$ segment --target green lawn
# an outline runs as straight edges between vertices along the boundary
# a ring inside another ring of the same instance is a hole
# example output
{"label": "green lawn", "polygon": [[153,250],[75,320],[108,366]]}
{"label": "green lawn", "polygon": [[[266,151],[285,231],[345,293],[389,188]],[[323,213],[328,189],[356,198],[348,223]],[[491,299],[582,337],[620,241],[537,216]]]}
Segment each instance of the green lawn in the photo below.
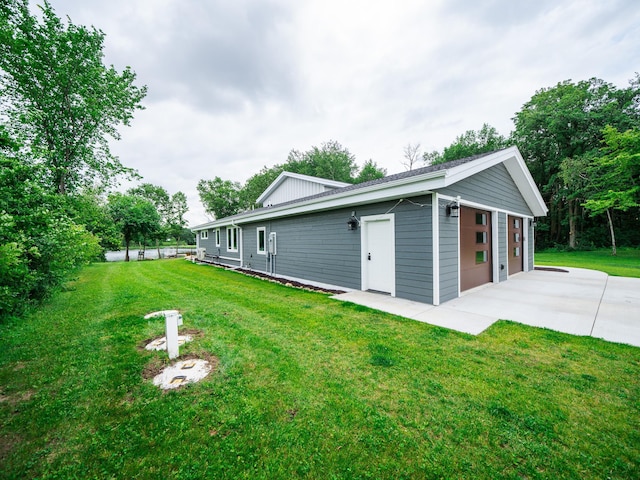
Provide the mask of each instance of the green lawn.
{"label": "green lawn", "polygon": [[[466,478],[631,479],[640,475],[640,349],[503,322],[476,337],[342,303],[321,294],[297,290],[215,268],[170,260],[91,265],[63,292],[30,316],[0,326],[0,478],[214,478],[233,479]],[[145,341],[163,334],[162,319],[143,320],[145,313],[174,308],[182,310],[185,328],[199,334],[180,353],[218,358],[218,370],[200,383],[165,392],[153,386],[148,373],[167,361],[163,353],[142,350]]]}
{"label": "green lawn", "polygon": [[546,265],[576,267],[603,271],[610,275],[632,277],[640,278],[640,249],[623,248],[618,250],[616,256],[611,256],[611,249],[603,249],[591,251],[572,251],[562,252],[550,251],[536,252],[535,257],[535,261],[536,265]]}

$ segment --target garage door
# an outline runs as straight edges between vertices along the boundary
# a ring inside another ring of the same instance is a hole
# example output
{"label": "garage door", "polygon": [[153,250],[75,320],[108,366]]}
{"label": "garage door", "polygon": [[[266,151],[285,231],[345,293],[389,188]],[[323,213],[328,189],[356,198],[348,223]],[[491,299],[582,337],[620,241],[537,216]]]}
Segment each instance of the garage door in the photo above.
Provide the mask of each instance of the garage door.
{"label": "garage door", "polygon": [[461,291],[467,290],[492,281],[491,212],[467,207],[460,207],[460,251]]}
{"label": "garage door", "polygon": [[511,275],[523,271],[522,232],[523,219],[519,217],[508,216],[508,273]]}

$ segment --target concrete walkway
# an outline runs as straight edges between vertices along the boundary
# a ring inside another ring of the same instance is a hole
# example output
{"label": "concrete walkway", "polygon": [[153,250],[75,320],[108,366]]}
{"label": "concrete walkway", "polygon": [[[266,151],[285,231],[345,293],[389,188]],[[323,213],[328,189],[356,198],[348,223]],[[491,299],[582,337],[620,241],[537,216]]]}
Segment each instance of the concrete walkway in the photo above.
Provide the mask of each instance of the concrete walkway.
{"label": "concrete walkway", "polygon": [[354,291],[334,296],[338,300],[347,301],[419,321],[476,335],[482,332],[499,319],[505,319],[532,326],[546,328],[570,334],[596,337],[615,342],[640,346],[640,278],[612,277],[602,272],[576,268],[558,267],[567,272],[539,270],[515,275],[505,282],[485,285],[464,293],[461,297],[436,306],[368,292]]}

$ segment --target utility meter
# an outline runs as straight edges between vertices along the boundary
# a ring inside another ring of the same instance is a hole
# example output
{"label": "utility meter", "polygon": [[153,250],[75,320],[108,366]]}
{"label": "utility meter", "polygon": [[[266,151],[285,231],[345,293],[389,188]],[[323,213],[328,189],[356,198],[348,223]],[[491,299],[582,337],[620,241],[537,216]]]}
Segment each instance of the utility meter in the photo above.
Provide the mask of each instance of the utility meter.
{"label": "utility meter", "polygon": [[268,242],[268,252],[272,255],[276,255],[277,253],[276,238],[276,233],[272,231],[269,235]]}

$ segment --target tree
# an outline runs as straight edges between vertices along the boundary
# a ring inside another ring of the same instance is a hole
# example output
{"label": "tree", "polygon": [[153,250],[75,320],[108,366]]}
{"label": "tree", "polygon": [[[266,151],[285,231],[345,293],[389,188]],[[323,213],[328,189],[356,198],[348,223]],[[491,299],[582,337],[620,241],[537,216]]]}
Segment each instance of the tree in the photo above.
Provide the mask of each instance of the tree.
{"label": "tree", "polygon": [[463,134],[458,136],[450,146],[444,148],[441,154],[437,152],[426,153],[422,156],[426,163],[432,165],[447,162],[480,154],[499,150],[508,147],[511,143],[493,127],[485,123],[479,131],[469,130]]}
{"label": "tree", "polygon": [[212,215],[217,219],[226,217],[234,214],[238,212],[240,207],[240,193],[241,187],[239,183],[220,179],[222,178],[216,176],[213,180],[200,180],[197,186],[198,193],[206,212]]}
{"label": "tree", "polygon": [[129,262],[129,248],[131,241],[137,240],[143,242],[160,229],[160,216],[152,202],[137,195],[129,195],[120,193],[116,193],[109,196],[108,200],[110,212],[114,221],[119,227],[122,234],[126,249],[125,258],[125,262]]}
{"label": "tree", "polygon": [[96,258],[101,251],[97,238],[67,215],[63,198],[48,191],[37,181],[41,176],[38,167],[7,156],[0,152],[0,318],[20,312],[27,304],[44,299],[78,268]]}
{"label": "tree", "polygon": [[331,140],[322,144],[320,148],[312,145],[311,149],[303,153],[293,149],[289,154],[287,161],[282,168],[287,171],[327,179],[349,183],[353,183],[354,179],[353,175],[357,172],[357,167],[354,156],[344,147],[337,141]]}
{"label": "tree", "polygon": [[169,211],[169,214],[167,218],[167,229],[172,238],[176,239],[176,254],[179,247],[179,243],[182,236],[184,228],[187,223],[184,216],[188,210],[187,199],[186,195],[180,191],[171,196]]}
{"label": "tree", "polygon": [[69,20],[65,26],[58,17],[47,0],[43,1],[41,21],[29,12],[28,0],[5,0],[0,7],[0,83],[3,97],[0,113],[9,119],[9,127],[15,136],[23,139],[31,158],[44,166],[44,175],[51,188],[59,194],[66,194],[95,183],[112,184],[120,174],[134,175],[134,171],[124,166],[109,150],[108,138],[119,139],[118,125],[129,125],[135,110],[143,108],[140,103],[146,93],[146,87],[134,86],[135,74],[128,66],[121,73],[103,64],[104,33],[94,28],[75,25]]}
{"label": "tree", "polygon": [[417,162],[420,157],[420,143],[413,145],[409,142],[403,149],[405,161],[402,163],[408,171],[412,171],[414,166]]}
{"label": "tree", "polygon": [[155,240],[158,256],[161,259],[160,248],[160,242],[169,234],[168,227],[171,211],[171,202],[169,194],[163,187],[154,185],[149,183],[145,183],[139,186],[129,189],[127,194],[139,196],[148,200],[153,204],[160,217],[161,228],[151,234],[151,239]]}
{"label": "tree", "polygon": [[[606,126],[603,132],[604,138],[604,147],[600,149],[601,155],[596,157],[588,164],[586,178],[589,185],[585,196],[587,201],[582,205],[593,215],[606,214],[611,238],[612,256],[617,254],[612,211],[617,210],[625,212],[629,210],[640,206],[640,129],[630,129],[623,133],[610,126]],[[637,224],[632,227],[637,228]]]}
{"label": "tree", "polygon": [[[107,207],[106,200],[101,192],[93,190],[84,190],[82,194],[70,195],[64,197],[67,214],[73,219],[76,224],[81,225],[89,232],[97,238],[104,253],[108,250],[114,250],[120,247],[121,241],[120,233],[116,225],[114,224]],[[100,258],[104,260],[104,254]]]}
{"label": "tree", "polygon": [[611,84],[595,78],[575,83],[569,80],[559,83],[554,87],[538,90],[514,117],[515,127],[512,139],[518,146],[524,157],[535,181],[550,209],[548,217],[539,223],[539,244],[546,245],[568,242],[570,247],[576,247],[579,225],[582,220],[582,201],[571,186],[564,182],[560,172],[562,163],[568,159],[577,159],[597,152],[602,143],[604,127],[609,124],[623,131],[640,124],[640,81],[637,75],[628,88],[620,89]]}
{"label": "tree", "polygon": [[355,179],[353,183],[361,183],[382,178],[387,175],[386,169],[380,168],[373,160],[369,159],[363,166]]}

